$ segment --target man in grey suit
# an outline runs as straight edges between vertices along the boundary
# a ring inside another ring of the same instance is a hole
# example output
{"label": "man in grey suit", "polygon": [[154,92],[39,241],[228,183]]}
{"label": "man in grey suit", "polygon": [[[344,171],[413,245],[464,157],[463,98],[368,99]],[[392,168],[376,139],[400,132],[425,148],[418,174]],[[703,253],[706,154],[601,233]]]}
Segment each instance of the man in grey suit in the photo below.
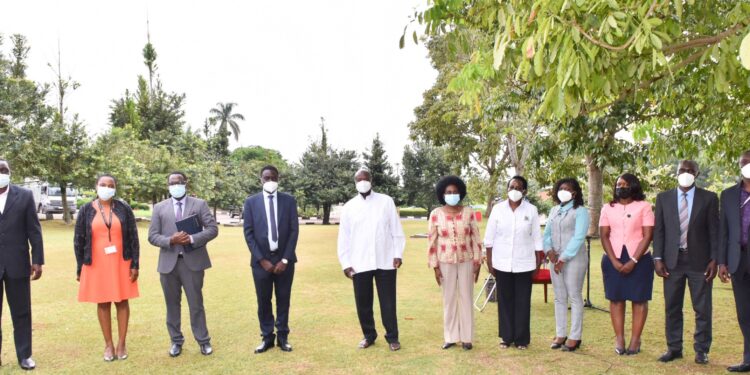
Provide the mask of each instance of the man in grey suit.
{"label": "man in grey suit", "polygon": [[718,261],[719,265],[719,276],[722,282],[726,283],[731,279],[739,325],[744,338],[744,344],[743,363],[728,367],[729,372],[750,372],[750,256],[749,252],[750,244],[750,150],[746,150],[741,156],[739,162],[742,177],[741,181],[725,190],[721,194],[720,241]]}
{"label": "man in grey suit", "polygon": [[[181,329],[181,294],[184,289],[188,301],[192,331],[203,355],[209,355],[213,352],[207,327],[202,292],[205,269],[210,268],[211,264],[206,247],[207,243],[218,236],[218,226],[206,202],[200,199],[189,197],[186,192],[188,180],[183,172],[173,172],[168,177],[169,190],[171,197],[155,205],[149,230],[149,241],[152,245],[160,247],[158,269],[167,307],[167,326],[171,339],[170,356],[175,357],[181,355],[184,338]],[[203,230],[193,235],[177,230],[176,222],[196,215]]]}
{"label": "man in grey suit", "polygon": [[678,166],[677,177],[679,187],[659,194],[656,201],[654,240],[654,258],[656,274],[663,278],[666,318],[667,351],[658,359],[662,362],[668,362],[683,357],[683,306],[686,282],[689,288],[695,317],[694,347],[696,364],[707,364],[712,338],[712,294],[713,280],[716,275],[716,261],[718,256],[719,234],[719,223],[718,198],[715,193],[696,187],[695,180],[699,173],[698,163],[691,160],[682,160]]}

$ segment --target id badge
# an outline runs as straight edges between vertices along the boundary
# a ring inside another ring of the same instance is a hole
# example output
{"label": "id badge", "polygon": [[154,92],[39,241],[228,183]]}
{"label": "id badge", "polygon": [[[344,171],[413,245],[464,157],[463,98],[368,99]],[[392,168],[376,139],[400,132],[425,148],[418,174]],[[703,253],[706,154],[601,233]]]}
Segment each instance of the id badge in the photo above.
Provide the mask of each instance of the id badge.
{"label": "id badge", "polygon": [[112,245],[104,248],[105,254],[110,255],[108,254],[113,254],[117,253],[117,249],[115,245]]}

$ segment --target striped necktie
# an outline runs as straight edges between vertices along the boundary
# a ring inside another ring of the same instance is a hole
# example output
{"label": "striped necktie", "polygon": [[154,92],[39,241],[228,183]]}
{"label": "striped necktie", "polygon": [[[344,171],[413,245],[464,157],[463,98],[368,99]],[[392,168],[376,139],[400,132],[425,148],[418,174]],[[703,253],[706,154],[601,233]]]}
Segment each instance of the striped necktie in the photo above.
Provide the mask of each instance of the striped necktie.
{"label": "striped necktie", "polygon": [[689,223],[687,193],[682,193],[682,198],[680,206],[679,214],[680,224],[680,234],[681,232],[680,241],[680,248],[687,249],[687,235]]}

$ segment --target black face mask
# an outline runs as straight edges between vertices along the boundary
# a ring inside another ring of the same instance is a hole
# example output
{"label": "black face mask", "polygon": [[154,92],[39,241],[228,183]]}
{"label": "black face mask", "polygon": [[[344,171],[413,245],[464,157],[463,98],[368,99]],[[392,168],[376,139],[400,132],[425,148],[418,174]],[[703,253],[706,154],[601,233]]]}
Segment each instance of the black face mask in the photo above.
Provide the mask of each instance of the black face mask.
{"label": "black face mask", "polygon": [[615,191],[616,198],[621,199],[627,199],[631,198],[632,194],[632,190],[629,186],[624,188],[616,188]]}

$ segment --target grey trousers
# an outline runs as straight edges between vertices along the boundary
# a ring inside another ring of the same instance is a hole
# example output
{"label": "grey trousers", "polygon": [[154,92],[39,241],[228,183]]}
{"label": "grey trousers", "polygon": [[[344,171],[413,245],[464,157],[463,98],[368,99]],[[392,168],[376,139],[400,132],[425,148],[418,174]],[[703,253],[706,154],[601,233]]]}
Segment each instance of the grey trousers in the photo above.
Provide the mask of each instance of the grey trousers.
{"label": "grey trousers", "polygon": [[694,348],[696,352],[708,353],[712,342],[712,293],[713,281],[707,283],[705,279],[704,270],[697,271],[691,270],[688,254],[680,253],[678,259],[678,263],[674,269],[669,270],[670,276],[663,280],[666,316],[666,334],[668,349],[674,351],[683,351],[683,327],[684,323],[683,312],[683,305],[685,293],[685,285],[688,285],[695,317]]}
{"label": "grey trousers", "polygon": [[[582,335],[583,317],[583,302],[582,289],[588,265],[588,256],[586,250],[580,250],[577,254],[565,264],[559,274],[555,273],[551,265],[551,278],[554,291],[555,316],[556,324],[556,337],[567,337],[572,340],[581,340]],[[570,303],[570,333],[567,335],[568,307]]]}
{"label": "grey trousers", "polygon": [[206,321],[202,291],[204,275],[204,271],[193,271],[189,269],[182,258],[178,258],[177,264],[170,274],[160,274],[160,279],[165,298],[167,310],[166,324],[172,343],[183,345],[185,340],[181,330],[181,311],[182,291],[184,288],[189,307],[191,327],[194,337],[199,344],[204,344],[210,342]]}

